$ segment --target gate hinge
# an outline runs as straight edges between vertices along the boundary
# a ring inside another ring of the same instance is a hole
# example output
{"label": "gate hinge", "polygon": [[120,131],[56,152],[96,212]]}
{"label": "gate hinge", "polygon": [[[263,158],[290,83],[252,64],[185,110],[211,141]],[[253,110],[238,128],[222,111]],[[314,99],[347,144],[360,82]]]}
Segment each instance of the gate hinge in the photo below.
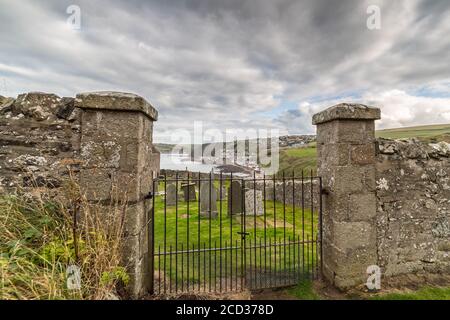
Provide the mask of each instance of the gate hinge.
{"label": "gate hinge", "polygon": [[145,200],[152,199],[154,196],[154,194],[151,190],[144,198]]}

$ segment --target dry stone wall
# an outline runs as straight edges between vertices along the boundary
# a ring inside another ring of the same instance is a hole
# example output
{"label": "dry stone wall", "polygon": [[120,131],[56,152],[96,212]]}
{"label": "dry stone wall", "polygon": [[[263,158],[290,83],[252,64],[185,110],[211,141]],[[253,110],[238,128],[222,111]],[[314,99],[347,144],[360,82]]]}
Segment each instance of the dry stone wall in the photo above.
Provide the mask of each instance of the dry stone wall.
{"label": "dry stone wall", "polygon": [[80,161],[79,156],[81,131],[79,110],[74,107],[74,98],[61,98],[53,94],[37,93],[20,94],[17,99],[5,98],[0,107],[0,190],[7,191],[18,188],[31,189],[44,193],[44,196],[55,196],[68,178],[70,171],[78,173]]}
{"label": "dry stone wall", "polygon": [[429,144],[421,143],[415,140],[400,140],[396,141],[379,139],[376,165],[377,201],[377,233],[378,263],[387,277],[411,273],[435,273],[450,274],[450,144],[443,142],[436,144]]}
{"label": "dry stone wall", "polygon": [[150,198],[154,178],[159,174],[159,153],[152,143],[153,122],[157,120],[158,113],[150,104],[141,97],[133,94],[114,92],[99,92],[79,94],[74,98],[61,98],[53,94],[33,92],[19,95],[16,99],[0,97],[0,192],[14,192],[20,189],[28,194],[37,194],[50,198],[62,197],[64,184],[70,179],[78,183],[87,200],[94,205],[104,205],[105,213],[112,201],[126,202],[128,206],[125,216],[123,246],[123,263],[128,269],[131,281],[129,287],[130,295],[138,297],[152,290],[152,252],[150,252],[152,237],[149,231],[153,222],[151,218],[152,202]]}
{"label": "dry stone wall", "polygon": [[367,268],[374,265],[380,267],[382,279],[399,284],[403,275],[421,274],[415,279],[425,279],[429,276],[450,275],[450,144],[443,142],[436,144],[426,144],[413,140],[397,140],[375,139],[374,123],[380,116],[380,109],[354,104],[340,104],[313,116],[313,124],[317,124],[318,172],[323,180],[323,257],[323,266],[324,276],[337,287],[345,290],[352,287],[365,285],[368,277]]}

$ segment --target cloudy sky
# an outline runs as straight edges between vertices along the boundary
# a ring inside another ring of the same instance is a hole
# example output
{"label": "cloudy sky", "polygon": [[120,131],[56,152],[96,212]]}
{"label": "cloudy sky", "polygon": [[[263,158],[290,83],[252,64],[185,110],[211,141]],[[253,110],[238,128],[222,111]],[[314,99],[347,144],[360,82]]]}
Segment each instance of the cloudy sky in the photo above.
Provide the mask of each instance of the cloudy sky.
{"label": "cloudy sky", "polygon": [[[304,1],[284,0],[124,1],[108,0],[88,1],[0,0],[0,95],[11,96],[30,91],[54,92],[62,96],[72,96],[79,92],[105,90],[133,92],[143,96],[159,110],[160,118],[155,129],[156,140],[170,142],[170,135],[177,128],[192,129],[194,121],[203,121],[204,128],[275,128],[291,134],[314,133],[310,115],[324,108],[343,101],[355,101],[381,107],[383,119],[377,124],[379,128],[450,122],[450,2],[446,0],[410,0],[386,1],[376,0]],[[371,30],[367,26],[369,5],[377,5],[381,11],[381,29]],[[79,31],[68,23],[67,7],[77,5],[81,11],[81,22]]]}

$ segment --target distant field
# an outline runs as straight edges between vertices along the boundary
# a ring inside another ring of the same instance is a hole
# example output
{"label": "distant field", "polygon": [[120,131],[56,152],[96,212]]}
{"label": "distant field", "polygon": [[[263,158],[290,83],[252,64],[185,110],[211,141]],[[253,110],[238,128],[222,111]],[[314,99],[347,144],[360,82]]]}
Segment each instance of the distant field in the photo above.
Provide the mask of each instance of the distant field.
{"label": "distant field", "polygon": [[293,170],[295,171],[295,175],[300,176],[303,169],[306,175],[311,170],[316,170],[316,147],[315,143],[303,148],[280,149],[280,166],[279,173],[285,171],[286,174],[291,175]]}
{"label": "distant field", "polygon": [[435,125],[421,126],[401,128],[381,130],[376,131],[376,137],[396,139],[417,137],[422,140],[433,141],[437,141],[441,140],[450,141],[450,124],[445,124],[441,125]]}
{"label": "distant field", "polygon": [[[430,142],[445,141],[450,143],[450,124],[444,124],[440,125],[432,125],[380,130],[376,131],[376,137],[395,139],[408,138],[417,138],[420,140]],[[285,171],[286,174],[291,174],[294,169],[296,175],[301,174],[301,170],[310,171],[311,169],[316,170],[316,147],[314,142],[306,147],[300,148],[280,149],[280,166],[279,173]]]}

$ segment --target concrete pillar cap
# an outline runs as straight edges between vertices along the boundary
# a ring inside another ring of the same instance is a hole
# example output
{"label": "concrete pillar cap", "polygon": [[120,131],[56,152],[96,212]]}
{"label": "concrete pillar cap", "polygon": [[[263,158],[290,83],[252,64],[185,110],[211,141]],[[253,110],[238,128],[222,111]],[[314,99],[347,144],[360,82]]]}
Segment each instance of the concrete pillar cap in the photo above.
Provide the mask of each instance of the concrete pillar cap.
{"label": "concrete pillar cap", "polygon": [[112,110],[123,111],[135,111],[143,113],[153,121],[157,121],[158,117],[158,111],[148,102],[143,98],[135,94],[110,91],[103,91],[99,92],[94,92],[80,93],[76,95],[76,106],[82,109]]}
{"label": "concrete pillar cap", "polygon": [[342,103],[331,107],[314,115],[312,119],[312,124],[316,125],[328,122],[335,120],[379,120],[381,117],[381,113],[379,108],[372,107],[361,104]]}

